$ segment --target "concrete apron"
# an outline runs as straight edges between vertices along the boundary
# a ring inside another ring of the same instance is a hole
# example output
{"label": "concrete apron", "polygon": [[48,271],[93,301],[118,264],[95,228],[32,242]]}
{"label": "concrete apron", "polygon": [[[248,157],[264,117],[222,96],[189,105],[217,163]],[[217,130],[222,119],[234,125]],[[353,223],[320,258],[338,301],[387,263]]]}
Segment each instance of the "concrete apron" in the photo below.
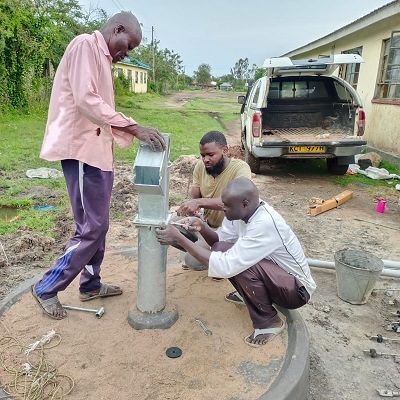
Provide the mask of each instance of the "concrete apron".
{"label": "concrete apron", "polygon": [[[260,397],[259,400],[306,400],[308,395],[309,385],[309,335],[304,321],[300,314],[297,310],[287,310],[282,308],[278,308],[281,313],[285,315],[288,329],[288,345],[283,365],[278,375],[267,392]],[[31,285],[37,282],[42,275],[40,275],[26,281],[19,286],[8,295],[0,303],[0,316],[16,302],[22,295],[30,290]],[[13,400],[0,388],[0,400]]]}

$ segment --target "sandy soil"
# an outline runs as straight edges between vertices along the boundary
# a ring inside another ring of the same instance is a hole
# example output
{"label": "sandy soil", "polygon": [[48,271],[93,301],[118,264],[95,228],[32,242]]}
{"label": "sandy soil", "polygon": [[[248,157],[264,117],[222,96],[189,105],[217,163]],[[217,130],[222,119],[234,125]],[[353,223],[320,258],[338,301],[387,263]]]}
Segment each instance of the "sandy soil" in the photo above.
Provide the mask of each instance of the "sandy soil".
{"label": "sandy soil", "polygon": [[[121,399],[236,399],[254,399],[264,393],[278,369],[286,344],[286,336],[282,335],[264,349],[253,349],[243,344],[243,336],[251,332],[251,326],[245,309],[224,301],[223,294],[231,289],[228,282],[215,283],[206,277],[206,273],[184,272],[180,269],[179,254],[175,249],[169,249],[167,306],[177,306],[181,317],[171,329],[163,331],[136,331],[127,324],[127,312],[135,308],[136,284],[136,231],[132,223],[136,207],[136,196],[131,184],[131,167],[117,165],[112,208],[126,215],[125,221],[112,221],[103,275],[105,281],[123,285],[125,296],[104,301],[96,300],[89,304],[95,308],[103,304],[108,308],[102,320],[97,320],[89,314],[70,311],[67,321],[52,321],[41,315],[31,297],[27,294],[0,319],[22,343],[30,343],[54,327],[61,335],[62,343],[48,352],[61,372],[74,378],[76,385],[69,399],[106,399],[117,393]],[[400,289],[399,280],[394,278],[380,278],[372,295],[366,305],[352,305],[338,298],[335,271],[312,268],[312,272],[318,286],[311,302],[300,310],[310,332],[311,360],[309,400],[365,399],[379,399],[376,388],[399,390],[398,374],[400,369],[396,358],[390,356],[371,358],[362,350],[373,348],[384,353],[400,353],[399,345],[389,341],[378,343],[368,339],[367,335],[381,334],[396,339],[396,333],[384,330],[388,323],[396,318],[390,314],[397,310],[400,299],[397,291],[387,289]],[[262,197],[282,214],[299,238],[308,258],[332,261],[336,251],[347,248],[368,251],[383,259],[400,260],[400,211],[397,206],[398,192],[355,185],[346,188],[353,191],[353,198],[338,208],[314,217],[306,215],[310,198],[317,197],[327,199],[345,190],[332,183],[330,177],[303,173],[300,162],[296,173],[288,171],[287,163],[269,163],[254,178]],[[25,232],[1,238],[9,263],[0,252],[0,300],[13,288],[23,281],[44,271],[63,246],[72,226],[71,216],[67,215],[58,224],[59,235],[55,241]],[[178,159],[171,168],[171,199],[185,197],[190,183],[190,172],[197,156]],[[238,123],[233,123],[226,132],[233,155],[240,158]],[[183,349],[183,356],[175,360],[165,357],[165,348],[176,345]],[[63,302],[77,305],[76,286],[71,286],[61,297]],[[376,214],[376,197],[384,194],[388,200],[386,213]],[[214,333],[208,338],[192,320],[196,317],[202,318]],[[182,101],[179,96],[170,96],[169,102]],[[5,328],[0,324],[1,337]],[[116,354],[122,348],[123,356]]]}

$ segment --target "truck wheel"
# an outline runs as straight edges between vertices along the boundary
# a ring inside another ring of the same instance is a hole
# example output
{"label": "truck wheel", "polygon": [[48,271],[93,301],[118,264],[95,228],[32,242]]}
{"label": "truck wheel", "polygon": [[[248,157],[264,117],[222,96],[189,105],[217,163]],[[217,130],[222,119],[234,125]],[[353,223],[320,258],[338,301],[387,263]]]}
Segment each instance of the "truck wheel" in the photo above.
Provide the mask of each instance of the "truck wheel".
{"label": "truck wheel", "polygon": [[243,146],[245,147],[244,151],[245,155],[245,161],[249,166],[252,173],[258,174],[260,171],[260,159],[253,156],[250,152],[246,144]]}
{"label": "truck wheel", "polygon": [[335,175],[342,175],[346,174],[347,170],[348,170],[349,164],[339,164],[339,159],[340,158],[337,157],[333,158],[329,158],[325,161],[327,161],[327,168],[329,173]]}

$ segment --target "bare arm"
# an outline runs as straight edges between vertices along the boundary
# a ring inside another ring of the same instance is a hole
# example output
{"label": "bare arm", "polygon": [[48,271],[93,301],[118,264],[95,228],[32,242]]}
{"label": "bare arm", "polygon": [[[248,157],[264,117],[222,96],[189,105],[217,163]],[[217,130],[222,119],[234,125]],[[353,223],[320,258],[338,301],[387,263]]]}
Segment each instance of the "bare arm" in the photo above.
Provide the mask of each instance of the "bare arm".
{"label": "bare arm", "polygon": [[[208,266],[211,251],[199,246],[180,233],[178,229],[170,225],[156,230],[157,239],[161,244],[174,245],[178,245],[182,247],[200,262],[204,265]],[[190,226],[191,230],[197,230],[204,238],[211,247],[218,240],[218,235],[213,230],[209,228],[207,224],[197,218],[192,217],[182,220],[181,222],[191,220]]]}
{"label": "bare arm", "polygon": [[206,198],[202,197],[201,192],[199,187],[191,187],[191,199],[183,203],[178,210],[177,214],[181,216],[185,216],[196,215],[196,214],[200,208],[210,209],[214,210],[221,211],[223,207],[223,202],[222,204],[221,198]]}

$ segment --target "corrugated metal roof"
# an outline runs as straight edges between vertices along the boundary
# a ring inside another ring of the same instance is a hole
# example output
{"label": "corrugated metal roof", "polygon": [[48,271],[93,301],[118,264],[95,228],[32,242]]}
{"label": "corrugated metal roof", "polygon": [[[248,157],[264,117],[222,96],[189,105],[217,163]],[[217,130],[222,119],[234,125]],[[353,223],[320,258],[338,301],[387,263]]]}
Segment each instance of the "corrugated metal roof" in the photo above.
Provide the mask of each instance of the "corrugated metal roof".
{"label": "corrugated metal roof", "polygon": [[122,60],[116,63],[117,64],[122,64],[134,66],[148,70],[152,70],[152,67],[142,62],[131,57],[127,57]]}

